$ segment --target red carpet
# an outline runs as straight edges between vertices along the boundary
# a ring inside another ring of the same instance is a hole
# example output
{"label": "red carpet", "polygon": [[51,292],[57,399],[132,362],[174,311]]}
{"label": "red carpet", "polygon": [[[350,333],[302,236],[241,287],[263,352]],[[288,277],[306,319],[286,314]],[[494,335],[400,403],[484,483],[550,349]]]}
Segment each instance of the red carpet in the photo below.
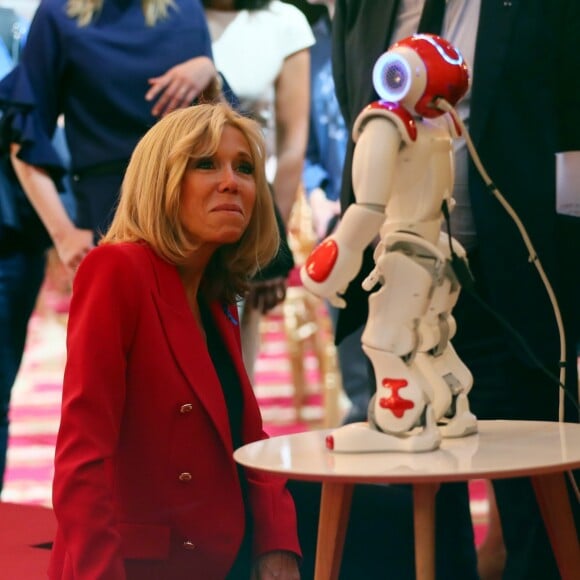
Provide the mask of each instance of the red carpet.
{"label": "red carpet", "polygon": [[56,523],[51,509],[44,507],[0,502],[0,549],[1,577],[8,580],[33,580],[45,578],[50,554],[49,547],[55,533]]}
{"label": "red carpet", "polygon": [[[46,292],[42,314],[37,314],[31,321],[26,352],[13,394],[7,471],[2,501],[50,507],[52,470],[55,438],[58,427],[63,365],[64,365],[65,315],[57,312],[64,309]],[[322,417],[321,398],[319,392],[319,374],[314,356],[307,356],[305,363],[309,387],[303,414],[311,423],[296,421],[292,400],[293,388],[291,384],[290,370],[282,327],[281,313],[276,312],[265,320],[262,349],[256,368],[256,394],[263,413],[266,430],[272,435],[304,431],[315,425]],[[487,504],[483,482],[471,482],[472,509],[477,543],[483,538],[487,516]]]}

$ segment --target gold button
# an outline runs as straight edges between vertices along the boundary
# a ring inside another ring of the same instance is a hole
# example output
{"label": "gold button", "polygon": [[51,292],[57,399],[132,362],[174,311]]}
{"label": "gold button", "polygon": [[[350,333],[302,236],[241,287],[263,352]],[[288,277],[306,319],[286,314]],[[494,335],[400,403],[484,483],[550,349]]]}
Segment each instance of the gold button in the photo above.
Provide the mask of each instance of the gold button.
{"label": "gold button", "polygon": [[192,542],[188,540],[187,540],[183,542],[183,548],[186,550],[194,550],[196,549],[196,545]]}
{"label": "gold button", "polygon": [[192,477],[191,473],[187,472],[184,472],[179,475],[179,480],[183,482],[187,482],[191,481]]}
{"label": "gold button", "polygon": [[187,404],[183,404],[180,408],[180,412],[181,414],[185,414],[191,412],[193,409],[193,405],[189,403]]}

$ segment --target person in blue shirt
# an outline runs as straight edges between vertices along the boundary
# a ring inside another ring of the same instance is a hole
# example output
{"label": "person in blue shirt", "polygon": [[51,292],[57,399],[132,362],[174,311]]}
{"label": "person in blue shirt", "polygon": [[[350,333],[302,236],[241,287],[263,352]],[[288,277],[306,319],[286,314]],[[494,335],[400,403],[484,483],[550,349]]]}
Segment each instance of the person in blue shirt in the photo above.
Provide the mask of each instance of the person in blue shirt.
{"label": "person in blue shirt", "polygon": [[[189,105],[197,98],[214,98],[219,88],[217,73],[212,61],[211,43],[202,7],[196,0],[42,0],[33,18],[20,62],[0,83],[0,153],[10,158],[17,177],[45,227],[63,264],[71,275],[102,232],[106,230],[113,213],[125,168],[135,145],[158,118],[178,107]],[[0,482],[3,474],[8,430],[8,408],[11,390],[22,357],[27,325],[44,275],[44,247],[27,232],[14,232],[14,237],[0,241],[0,416]],[[59,116],[64,116],[76,208],[76,224],[70,219],[59,193],[65,168],[51,141]]]}

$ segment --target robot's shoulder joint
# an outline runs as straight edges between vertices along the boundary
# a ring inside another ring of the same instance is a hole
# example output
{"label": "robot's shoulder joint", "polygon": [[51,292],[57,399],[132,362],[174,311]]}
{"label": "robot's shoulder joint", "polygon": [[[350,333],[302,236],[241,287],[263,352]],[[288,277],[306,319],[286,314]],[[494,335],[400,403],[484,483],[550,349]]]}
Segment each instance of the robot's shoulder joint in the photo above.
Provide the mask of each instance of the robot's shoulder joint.
{"label": "robot's shoulder joint", "polygon": [[356,142],[366,123],[373,117],[385,117],[392,121],[397,127],[404,142],[409,145],[417,139],[417,127],[416,122],[410,112],[399,103],[397,103],[380,100],[371,103],[361,111],[356,120],[353,127],[353,139]]}

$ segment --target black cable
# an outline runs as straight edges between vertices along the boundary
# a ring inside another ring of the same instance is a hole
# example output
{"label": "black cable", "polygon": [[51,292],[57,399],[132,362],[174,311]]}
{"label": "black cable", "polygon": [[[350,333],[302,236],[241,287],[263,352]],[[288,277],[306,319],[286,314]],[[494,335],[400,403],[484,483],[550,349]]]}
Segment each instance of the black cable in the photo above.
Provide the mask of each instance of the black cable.
{"label": "black cable", "polygon": [[[458,256],[453,247],[452,242],[449,207],[446,199],[442,204],[442,211],[445,220],[451,257],[451,266],[463,290],[467,291],[486,312],[492,315],[497,322],[514,338],[533,363],[550,379],[562,388],[564,393],[572,403],[577,411],[580,412],[580,407],[574,396],[570,393],[568,389],[553,372],[549,370],[535,354],[529,346],[524,338],[503,316],[484,301],[475,289],[475,280],[469,268],[467,261]],[[565,365],[565,361],[561,361],[560,366]]]}

